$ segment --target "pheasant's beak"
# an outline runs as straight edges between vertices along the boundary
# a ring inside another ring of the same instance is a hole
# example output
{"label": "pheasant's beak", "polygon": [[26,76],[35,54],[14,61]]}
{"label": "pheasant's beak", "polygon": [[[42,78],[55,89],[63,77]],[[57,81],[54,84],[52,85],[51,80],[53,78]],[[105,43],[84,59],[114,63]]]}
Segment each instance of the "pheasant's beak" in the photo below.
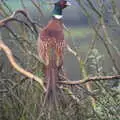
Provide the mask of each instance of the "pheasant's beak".
{"label": "pheasant's beak", "polygon": [[67,1],[66,5],[69,6],[71,6],[71,3]]}

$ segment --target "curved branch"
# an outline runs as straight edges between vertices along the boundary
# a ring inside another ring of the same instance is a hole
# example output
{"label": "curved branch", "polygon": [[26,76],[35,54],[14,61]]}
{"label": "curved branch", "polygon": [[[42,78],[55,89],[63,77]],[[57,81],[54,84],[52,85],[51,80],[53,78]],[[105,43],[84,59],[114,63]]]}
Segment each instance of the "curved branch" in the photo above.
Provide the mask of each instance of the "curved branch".
{"label": "curved branch", "polygon": [[31,73],[25,70],[16,63],[12,54],[11,50],[6,46],[2,40],[0,40],[0,49],[2,49],[4,51],[10,62],[13,67],[14,68],[19,72],[31,79],[32,79],[40,83],[41,86],[45,91],[46,89],[44,86],[43,80],[39,78]]}
{"label": "curved branch", "polygon": [[[37,28],[36,30],[36,25],[37,23],[31,20],[30,16],[23,10],[18,10],[14,12],[13,13],[11,16],[4,18],[6,19],[0,20],[0,26],[4,26],[5,24],[6,23],[10,21],[14,21],[13,20],[15,21],[22,22],[22,21],[19,20],[15,18],[16,15],[20,13],[21,14],[29,21],[33,28],[36,33],[38,33]],[[26,25],[27,24],[27,22],[26,24],[23,20],[23,23],[24,24]],[[40,24],[39,27],[42,27]],[[30,25],[27,25],[27,27],[28,26]]]}
{"label": "curved branch", "polygon": [[107,80],[113,80],[114,79],[119,80],[120,79],[120,75],[108,76],[99,76],[91,77],[84,79],[75,81],[69,80],[68,82],[68,77],[66,80],[66,77],[60,75],[60,77],[61,77],[66,81],[58,81],[59,84],[74,85],[80,84],[84,84],[88,82],[89,82],[93,81],[92,82],[96,81]]}

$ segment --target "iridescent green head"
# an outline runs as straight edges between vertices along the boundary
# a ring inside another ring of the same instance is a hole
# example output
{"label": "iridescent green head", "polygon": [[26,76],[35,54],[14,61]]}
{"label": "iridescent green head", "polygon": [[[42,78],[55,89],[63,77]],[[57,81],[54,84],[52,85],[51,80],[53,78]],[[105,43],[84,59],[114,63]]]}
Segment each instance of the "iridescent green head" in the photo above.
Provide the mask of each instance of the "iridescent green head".
{"label": "iridescent green head", "polygon": [[67,1],[65,0],[60,0],[59,2],[55,3],[55,6],[53,11],[53,15],[54,17],[58,17],[58,19],[62,18],[62,10],[68,6],[72,5]]}

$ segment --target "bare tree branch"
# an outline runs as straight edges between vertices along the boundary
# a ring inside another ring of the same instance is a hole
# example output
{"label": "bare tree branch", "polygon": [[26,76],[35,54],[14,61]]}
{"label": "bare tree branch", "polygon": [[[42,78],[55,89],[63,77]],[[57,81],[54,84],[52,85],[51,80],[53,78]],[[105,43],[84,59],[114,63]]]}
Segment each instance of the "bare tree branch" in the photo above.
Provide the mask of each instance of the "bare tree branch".
{"label": "bare tree branch", "polygon": [[[0,26],[4,26],[7,22],[11,21],[15,21],[25,24],[26,26],[30,26],[28,24],[23,21],[22,23],[22,21],[15,18],[16,15],[20,13],[21,14],[27,19],[32,26],[35,32],[38,33],[37,28],[36,30],[36,25],[37,25],[39,24],[31,20],[30,16],[23,10],[18,10],[14,12],[13,13],[11,16],[7,17],[4,19],[0,21]],[[39,27],[44,27],[41,25],[39,25]]]}
{"label": "bare tree branch", "polygon": [[1,39],[0,42],[0,49],[2,49],[5,53],[9,60],[11,64],[16,70],[29,78],[34,80],[40,83],[40,84],[45,91],[46,89],[44,86],[43,80],[41,79],[29,72],[20,67],[15,61],[11,51],[4,43]]}
{"label": "bare tree branch", "polygon": [[[4,44],[2,40],[0,42],[0,49],[2,49],[4,51],[8,58],[11,64],[16,70],[29,78],[30,78],[40,83],[44,90],[45,90],[45,88],[43,84],[43,80],[42,80],[36,76],[20,67],[15,61],[12,54],[11,50]],[[59,84],[73,85],[82,84],[92,81],[108,80],[119,79],[120,79],[120,75],[116,75],[114,76],[101,76],[97,77],[99,76],[93,77],[91,77],[86,79],[74,81],[68,80],[66,77],[62,76],[59,76],[66,80],[67,79],[67,81],[58,81]]]}
{"label": "bare tree branch", "polygon": [[62,84],[71,85],[84,84],[88,82],[91,82],[92,80],[92,82],[104,80],[106,81],[107,80],[113,80],[114,79],[119,80],[120,79],[120,75],[116,75],[112,76],[100,76],[90,77],[88,78],[75,81],[71,80],[68,81],[68,79],[66,80],[66,77],[62,76],[61,76],[65,81],[58,81],[58,83]]}
{"label": "bare tree branch", "polygon": [[35,1],[36,0],[31,0],[31,1],[33,4],[37,9],[40,14],[40,15],[44,17],[44,15],[40,7],[40,6],[39,2]]}

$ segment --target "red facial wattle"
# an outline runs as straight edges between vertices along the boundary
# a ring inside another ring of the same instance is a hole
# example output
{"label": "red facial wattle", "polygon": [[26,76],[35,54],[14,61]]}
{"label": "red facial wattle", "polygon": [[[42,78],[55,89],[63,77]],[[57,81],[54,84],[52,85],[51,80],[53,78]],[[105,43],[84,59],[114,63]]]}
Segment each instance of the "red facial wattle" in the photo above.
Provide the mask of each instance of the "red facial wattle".
{"label": "red facial wattle", "polygon": [[67,1],[61,1],[60,4],[62,8],[64,8],[68,5],[66,5]]}

